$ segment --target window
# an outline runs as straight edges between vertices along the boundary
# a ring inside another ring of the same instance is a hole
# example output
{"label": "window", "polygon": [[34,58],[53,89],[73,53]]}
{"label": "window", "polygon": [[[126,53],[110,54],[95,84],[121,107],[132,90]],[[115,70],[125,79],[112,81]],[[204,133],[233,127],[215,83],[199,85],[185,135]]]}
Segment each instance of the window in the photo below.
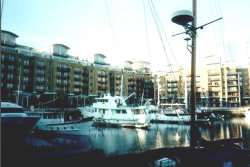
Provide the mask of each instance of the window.
{"label": "window", "polygon": [[13,78],[13,74],[8,74],[7,77],[8,80],[12,80]]}
{"label": "window", "polygon": [[126,110],[122,110],[122,114],[127,114],[127,111]]}
{"label": "window", "polygon": [[11,83],[7,83],[7,87],[8,89],[12,89],[13,88],[13,84]]}
{"label": "window", "polygon": [[3,60],[4,62],[5,57],[3,54],[1,57],[2,62]]}
{"label": "window", "polygon": [[14,65],[10,65],[6,68],[8,68],[8,71],[13,71],[14,69]]}
{"label": "window", "polygon": [[24,65],[28,66],[30,63],[28,59],[24,59]]}
{"label": "window", "polygon": [[47,114],[43,114],[43,119],[47,119]]}

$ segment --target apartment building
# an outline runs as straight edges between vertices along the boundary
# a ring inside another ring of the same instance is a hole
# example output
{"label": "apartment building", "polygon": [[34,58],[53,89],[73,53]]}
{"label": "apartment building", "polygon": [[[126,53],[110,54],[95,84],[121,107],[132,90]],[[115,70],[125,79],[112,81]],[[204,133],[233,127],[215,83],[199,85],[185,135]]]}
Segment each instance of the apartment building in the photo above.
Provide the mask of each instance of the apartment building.
{"label": "apartment building", "polygon": [[16,41],[17,35],[11,32],[2,30],[1,33],[1,87],[1,100],[17,102],[25,107],[28,107],[38,102],[48,103],[47,101],[53,100],[58,94],[69,97],[78,97],[97,96],[109,93],[113,95],[120,95],[127,96],[135,92],[136,99],[142,98],[142,94],[146,98],[154,98],[153,91],[154,87],[148,66],[150,64],[141,62],[134,70],[132,62],[127,63],[126,68],[122,69],[117,67],[113,67],[105,61],[106,56],[102,54],[94,54],[94,62],[85,61],[68,54],[69,47],[62,44],[55,44],[51,47],[52,52],[42,52],[30,47],[17,44]]}
{"label": "apartment building", "polygon": [[240,78],[240,90],[241,104],[244,105],[250,105],[250,66],[249,64],[249,68],[238,68],[236,69],[238,74],[239,74]]}
{"label": "apartment building", "polygon": [[[249,74],[250,68],[240,68],[235,66],[231,64],[226,64],[228,65],[218,63],[218,64],[209,65],[209,66],[205,68],[201,68],[197,69],[195,81],[196,87],[196,102],[197,106],[220,107],[234,107],[245,106],[250,104],[250,91],[249,93],[250,88],[249,83],[250,85]],[[160,92],[160,96],[161,103],[170,103],[175,102],[184,103],[188,102],[187,107],[190,102],[190,97],[191,79],[189,70],[182,70],[178,71],[172,71],[162,75],[156,77],[155,82],[159,84]],[[157,95],[154,96],[157,97]]]}
{"label": "apartment building", "polygon": [[[189,102],[190,88],[190,70],[178,69],[177,67],[167,71],[152,74],[150,70],[150,63],[145,61],[132,62],[128,61],[124,62],[124,68],[112,67],[106,60],[106,56],[102,54],[98,53],[94,55],[94,61],[91,62],[77,58],[68,54],[69,47],[62,44],[55,44],[50,48],[50,52],[46,52],[38,51],[32,47],[20,45],[16,43],[17,35],[11,32],[2,30],[1,35],[1,100],[17,102],[25,107],[35,104],[39,102],[46,103],[59,95],[80,99],[81,98],[94,97],[105,94],[128,96],[134,93],[134,97],[131,101],[138,102],[142,100],[153,99],[155,103],[168,103],[175,102],[184,103]],[[197,69],[196,80],[196,101],[198,106],[222,107],[224,106],[231,107],[250,105],[250,66],[247,68],[241,68],[237,67],[232,64],[223,64],[219,62],[207,61],[207,68]]]}

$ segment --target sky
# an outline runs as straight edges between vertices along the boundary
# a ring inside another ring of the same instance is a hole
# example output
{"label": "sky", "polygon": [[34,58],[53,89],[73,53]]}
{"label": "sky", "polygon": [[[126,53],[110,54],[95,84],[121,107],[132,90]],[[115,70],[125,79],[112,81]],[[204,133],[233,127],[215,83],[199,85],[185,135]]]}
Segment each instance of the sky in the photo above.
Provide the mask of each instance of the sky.
{"label": "sky", "polygon": [[[187,44],[184,38],[189,37],[184,34],[172,37],[173,34],[184,32],[184,28],[170,21],[174,12],[180,10],[192,10],[192,0],[69,0],[2,0],[3,4],[2,19],[2,29],[18,34],[17,43],[39,49],[49,50],[52,45],[56,43],[64,44],[70,48],[69,54],[84,60],[93,60],[93,55],[97,53],[105,54],[108,63],[112,65],[122,66],[124,61],[146,61],[151,62],[151,66],[154,71],[166,69],[170,63],[186,68],[190,67],[191,57],[191,53],[186,49]],[[207,26],[202,30],[197,30],[197,65],[204,66],[208,60],[206,57],[211,56],[218,60],[225,61],[232,61],[239,65],[247,66],[250,55],[250,23],[249,19],[250,13],[249,7],[250,5],[250,0],[197,0],[197,26],[201,25],[222,17],[223,19]]]}

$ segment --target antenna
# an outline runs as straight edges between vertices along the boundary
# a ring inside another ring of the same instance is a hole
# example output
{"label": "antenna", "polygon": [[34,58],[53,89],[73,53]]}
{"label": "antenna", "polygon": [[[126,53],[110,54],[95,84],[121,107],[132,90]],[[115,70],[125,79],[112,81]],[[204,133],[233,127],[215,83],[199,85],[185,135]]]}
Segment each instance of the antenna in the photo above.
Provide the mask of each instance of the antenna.
{"label": "antenna", "polygon": [[196,30],[199,29],[203,29],[205,25],[206,26],[217,21],[222,19],[222,17],[219,18],[207,23],[197,27],[195,27],[191,24],[194,20],[194,18],[191,11],[187,10],[179,10],[174,13],[172,18],[171,20],[172,22],[182,26],[184,27],[185,31],[183,32],[172,35],[173,37],[179,35],[183,34],[187,34],[191,37],[183,39],[187,41],[187,48],[190,53],[191,53],[191,50],[188,48],[190,47],[192,48],[193,46],[188,44],[189,40],[196,35]]}
{"label": "antenna", "polygon": [[181,11],[177,11],[174,13],[172,18],[171,21],[177,24],[184,26],[193,21],[194,19],[194,18],[191,11],[187,10],[179,10]]}
{"label": "antenna", "polygon": [[203,29],[205,25],[206,26],[217,21],[222,19],[222,17],[219,18],[207,23],[197,27],[195,27],[191,24],[194,20],[194,18],[191,11],[187,10],[179,10],[174,13],[172,18],[171,20],[172,22],[177,24],[183,26],[185,30],[185,32],[183,32],[172,35],[173,37],[179,35],[183,34],[187,34],[191,37],[195,35],[197,29]]}

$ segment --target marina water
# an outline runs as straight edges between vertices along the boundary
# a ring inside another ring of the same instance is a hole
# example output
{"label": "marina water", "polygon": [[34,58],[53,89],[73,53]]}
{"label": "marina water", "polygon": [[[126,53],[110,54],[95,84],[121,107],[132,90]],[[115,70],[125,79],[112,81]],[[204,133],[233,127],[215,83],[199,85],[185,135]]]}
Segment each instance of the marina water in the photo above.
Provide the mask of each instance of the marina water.
{"label": "marina water", "polygon": [[[38,136],[33,134],[20,138],[5,138],[4,134],[2,134],[2,166],[16,166],[15,163],[23,163],[27,165],[32,161],[34,163],[38,157],[49,157],[52,159],[58,154],[64,154],[73,155],[77,152],[87,152],[93,150],[101,150],[102,153],[108,156],[111,155],[116,155],[139,152],[149,150],[166,147],[170,148],[175,147],[185,147],[190,145],[190,125],[164,124],[153,123],[149,130],[141,129],[118,128],[106,127],[92,127],[89,132],[88,136],[79,135],[63,136],[53,136],[48,135]],[[215,122],[213,124],[200,127],[201,136],[208,140],[214,140],[228,138],[236,138],[238,137],[243,138],[243,142],[239,144],[246,149],[250,149],[250,121],[246,118],[233,118],[228,120]]]}

